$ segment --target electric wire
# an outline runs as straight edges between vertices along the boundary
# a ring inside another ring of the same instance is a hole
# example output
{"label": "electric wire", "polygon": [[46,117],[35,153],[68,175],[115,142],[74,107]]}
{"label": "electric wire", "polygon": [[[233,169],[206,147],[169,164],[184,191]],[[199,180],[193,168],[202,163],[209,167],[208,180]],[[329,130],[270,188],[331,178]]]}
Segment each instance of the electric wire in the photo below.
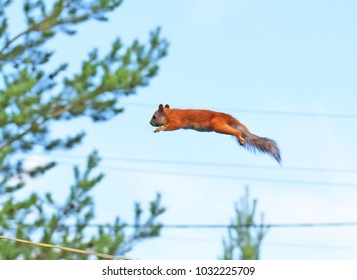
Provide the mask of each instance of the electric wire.
{"label": "electric wire", "polygon": [[[243,224],[239,225],[235,224],[161,224],[161,229],[218,229],[241,228],[303,228],[327,228],[332,227],[336,228],[347,227],[357,227],[357,221],[355,222],[328,222],[294,223],[262,223],[254,224],[256,223],[248,224]],[[107,224],[90,223],[85,226],[91,228],[113,228],[115,225]],[[59,230],[65,227],[72,228],[77,226],[73,224],[68,224],[66,225],[58,225]],[[132,224],[126,224],[125,227],[128,228],[136,228],[139,226]],[[17,228],[16,225],[9,225],[5,228],[14,230]],[[141,228],[150,228],[154,227],[154,225],[140,225]],[[27,225],[23,224],[25,226]]]}
{"label": "electric wire", "polygon": [[[177,160],[155,159],[140,158],[136,158],[113,156],[100,156],[101,159],[109,161],[132,162],[150,163],[157,164],[173,165],[196,166],[208,166],[212,167],[233,168],[261,169],[268,170],[284,170],[295,171],[318,172],[325,172],[332,173],[330,172],[343,173],[357,173],[357,169],[351,168],[336,168],[314,167],[292,166],[287,166],[279,167],[281,166],[259,165],[254,165],[234,163],[216,162],[193,161]],[[83,159],[88,157],[84,155],[63,154],[53,153],[55,154],[39,153],[33,153],[25,155],[28,157],[31,155],[47,157],[55,158],[78,159]]]}
{"label": "electric wire", "polygon": [[[226,111],[243,113],[252,114],[274,115],[295,116],[308,117],[319,118],[327,118],[348,119],[357,119],[357,115],[353,114],[330,113],[303,112],[299,111],[291,111],[269,110],[246,109],[234,108],[212,107],[212,110]],[[125,102],[126,106],[143,107],[157,108],[157,104],[144,103],[138,102]],[[181,108],[187,108],[188,106],[178,105],[174,107]],[[202,107],[197,109],[203,109]]]}
{"label": "electric wire", "polygon": [[[331,250],[357,250],[357,246],[351,246],[332,244],[334,245],[316,244],[291,243],[271,242],[265,242],[261,244],[262,247],[266,246],[281,247],[288,247],[311,248],[324,249]],[[216,238],[204,238],[197,236],[160,236],[160,239],[171,241],[170,240],[176,241],[193,242],[215,243],[219,243],[223,241]]]}
{"label": "electric wire", "polygon": [[[177,171],[141,168],[137,168],[109,165],[100,165],[100,168],[111,170],[116,170],[128,172],[149,173],[165,175],[182,176],[231,180],[242,180],[273,183],[286,184],[297,184],[321,186],[336,186],[357,188],[357,183],[341,182],[329,182],[305,180],[283,179],[279,179],[259,177],[252,177],[229,175],[224,175],[208,173],[197,173]],[[107,159],[138,162],[163,163],[174,165],[176,164],[181,165],[201,165],[199,164],[205,165],[205,162],[176,161],[149,159],[128,158],[110,157],[103,157]],[[291,170],[302,171],[325,172],[329,173],[333,172],[352,173],[357,173],[357,170],[353,169],[343,169],[321,168],[314,168],[292,167]],[[225,166],[242,166],[237,164],[223,163],[217,163],[209,162],[211,163],[206,163],[207,165],[224,167]],[[73,166],[75,165],[82,166],[85,164],[81,163],[58,161],[56,164],[66,166]],[[70,158],[85,158],[85,156],[73,155],[59,155],[59,157]],[[269,166],[259,166],[257,167],[263,169],[265,168],[271,170],[277,170],[282,169]],[[246,168],[255,168],[258,166],[250,165],[241,165]]]}
{"label": "electric wire", "polygon": [[[183,176],[192,177],[207,178],[229,180],[250,181],[271,183],[288,184],[306,185],[323,186],[329,186],[355,188],[357,188],[357,183],[339,182],[334,182],[314,181],[304,180],[282,179],[278,179],[259,177],[252,177],[229,175],[225,175],[202,173],[196,173],[176,171],[163,170],[139,168],[135,168],[115,166],[101,165],[101,168],[106,169],[110,169],[120,171],[139,173],[147,173],[164,175]],[[73,166],[73,163],[63,162],[58,162],[59,165]]]}
{"label": "electric wire", "polygon": [[0,236],[0,239],[5,240],[13,241],[15,242],[43,247],[57,249],[71,252],[76,253],[90,255],[94,255],[100,258],[110,259],[123,260],[129,260],[129,259],[122,257],[106,254],[89,251],[68,247],[61,246],[50,244],[38,242],[36,242],[28,240],[15,238],[4,236]]}

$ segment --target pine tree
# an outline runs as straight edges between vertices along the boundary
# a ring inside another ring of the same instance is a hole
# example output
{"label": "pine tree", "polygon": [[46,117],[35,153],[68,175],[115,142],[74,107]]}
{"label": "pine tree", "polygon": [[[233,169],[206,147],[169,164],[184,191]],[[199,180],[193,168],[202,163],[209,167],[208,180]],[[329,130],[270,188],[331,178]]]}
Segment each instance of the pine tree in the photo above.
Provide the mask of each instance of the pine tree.
{"label": "pine tree", "polygon": [[[75,36],[76,26],[92,20],[106,21],[108,13],[121,6],[122,0],[57,0],[53,1],[35,0],[26,0],[22,3],[26,28],[17,34],[10,33],[8,8],[13,4],[11,0],[0,0],[0,165],[0,235],[7,236],[110,254],[124,255],[139,241],[159,235],[161,225],[156,219],[165,211],[160,202],[159,194],[151,203],[147,219],[143,220],[143,210],[139,203],[135,205],[135,215],[134,228],[131,233],[127,231],[127,225],[118,218],[111,224],[90,228],[89,224],[93,221],[95,213],[95,204],[90,192],[102,180],[104,175],[96,171],[100,158],[96,150],[89,155],[84,171],[75,166],[73,183],[69,189],[66,201],[60,204],[50,193],[33,193],[23,200],[19,198],[18,193],[25,188],[27,179],[42,176],[57,165],[54,161],[29,169],[24,166],[25,154],[35,150],[49,153],[59,149],[68,150],[80,144],[85,136],[84,131],[58,138],[53,138],[50,129],[53,124],[85,117],[97,122],[108,121],[123,111],[118,104],[118,97],[133,95],[139,87],[148,85],[150,80],[157,74],[159,61],[166,55],[168,44],[160,35],[159,28],[151,32],[148,43],[141,43],[137,40],[125,47],[119,38],[114,41],[108,54],[100,56],[96,48],[84,57],[80,71],[72,75],[67,75],[68,61],[56,66],[52,63],[55,50],[47,50],[47,43],[60,33]],[[76,254],[57,250],[22,244],[0,239],[0,259],[88,259],[87,255]]]}
{"label": "pine tree", "polygon": [[256,260],[260,258],[260,249],[262,241],[266,234],[269,227],[263,225],[263,213],[261,219],[261,224],[258,226],[255,222],[255,215],[257,202],[254,198],[252,206],[250,205],[249,190],[247,186],[244,196],[241,198],[240,203],[235,205],[236,218],[232,222],[232,226],[228,230],[228,241],[223,240],[223,247],[224,251],[223,255],[223,259],[228,260],[238,259],[247,260]]}

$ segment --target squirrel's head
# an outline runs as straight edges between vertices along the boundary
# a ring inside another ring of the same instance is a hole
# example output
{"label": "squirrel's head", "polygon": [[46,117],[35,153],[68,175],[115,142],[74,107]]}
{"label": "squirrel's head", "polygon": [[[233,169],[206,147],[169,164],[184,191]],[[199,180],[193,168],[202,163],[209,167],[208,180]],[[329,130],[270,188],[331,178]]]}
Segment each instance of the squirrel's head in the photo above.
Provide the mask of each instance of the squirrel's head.
{"label": "squirrel's head", "polygon": [[167,103],[164,107],[162,104],[160,104],[157,111],[154,114],[151,119],[150,124],[153,126],[159,127],[160,126],[166,125],[167,123],[166,115],[165,114],[164,109],[166,109],[170,108],[168,104]]}

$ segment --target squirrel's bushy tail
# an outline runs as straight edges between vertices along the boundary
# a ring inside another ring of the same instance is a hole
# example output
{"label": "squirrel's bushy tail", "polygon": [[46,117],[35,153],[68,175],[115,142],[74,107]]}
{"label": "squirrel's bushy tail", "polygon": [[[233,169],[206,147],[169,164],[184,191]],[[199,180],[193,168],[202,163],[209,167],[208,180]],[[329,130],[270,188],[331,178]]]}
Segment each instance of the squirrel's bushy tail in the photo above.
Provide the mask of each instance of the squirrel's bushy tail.
{"label": "squirrel's bushy tail", "polygon": [[242,131],[242,135],[245,140],[245,142],[243,146],[244,147],[249,150],[254,151],[258,150],[260,152],[266,153],[270,155],[280,164],[281,164],[281,160],[280,151],[278,147],[276,142],[274,140],[267,138],[260,137],[251,133],[246,131]]}

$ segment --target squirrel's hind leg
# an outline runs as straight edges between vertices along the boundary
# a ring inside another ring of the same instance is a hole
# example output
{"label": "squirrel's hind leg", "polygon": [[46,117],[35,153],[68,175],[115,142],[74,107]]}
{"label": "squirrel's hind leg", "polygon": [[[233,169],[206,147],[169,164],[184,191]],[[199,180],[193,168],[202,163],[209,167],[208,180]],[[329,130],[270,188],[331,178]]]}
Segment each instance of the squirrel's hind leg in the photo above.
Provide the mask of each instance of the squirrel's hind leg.
{"label": "squirrel's hind leg", "polygon": [[214,118],[211,122],[212,127],[214,131],[218,133],[231,135],[236,136],[241,146],[245,144],[245,140],[242,135],[242,132],[233,128],[229,124],[225,123],[222,124],[222,121],[219,119],[215,120]]}

